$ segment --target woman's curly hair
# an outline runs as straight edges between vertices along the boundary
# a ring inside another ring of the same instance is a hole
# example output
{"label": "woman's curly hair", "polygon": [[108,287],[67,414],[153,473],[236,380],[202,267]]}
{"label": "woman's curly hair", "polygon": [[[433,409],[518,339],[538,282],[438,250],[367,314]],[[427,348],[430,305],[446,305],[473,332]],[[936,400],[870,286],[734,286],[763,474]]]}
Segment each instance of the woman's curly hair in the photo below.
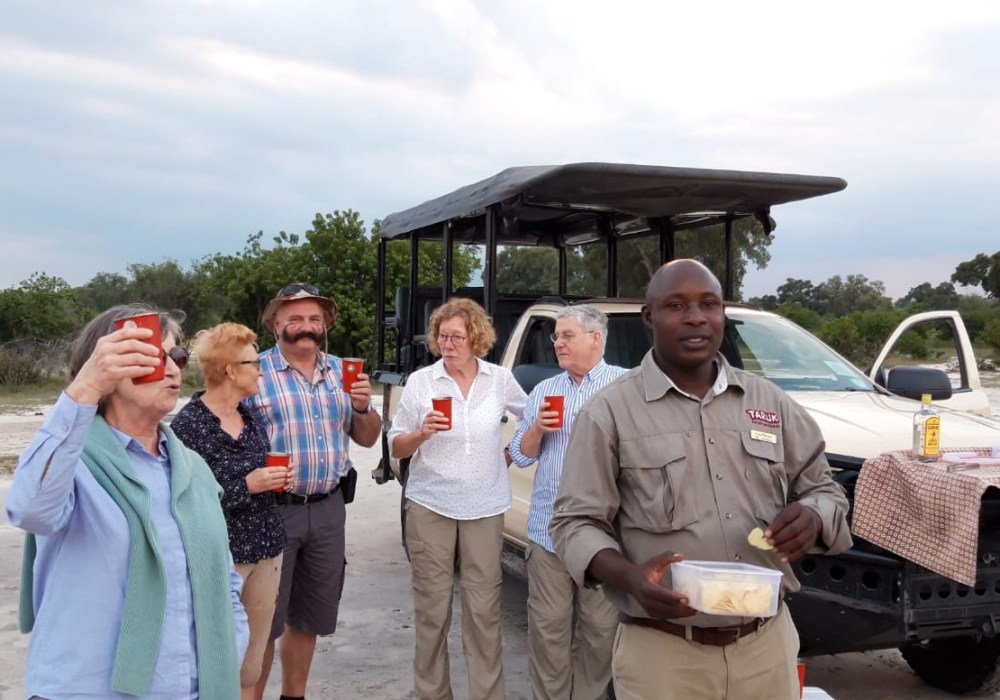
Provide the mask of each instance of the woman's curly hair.
{"label": "woman's curly hair", "polygon": [[496,334],[490,318],[482,307],[473,300],[459,297],[453,297],[433,311],[430,318],[427,338],[430,351],[437,356],[441,356],[441,349],[438,339],[438,335],[441,323],[446,320],[456,317],[462,317],[465,323],[468,335],[467,340],[474,356],[482,358],[487,354],[496,342]]}

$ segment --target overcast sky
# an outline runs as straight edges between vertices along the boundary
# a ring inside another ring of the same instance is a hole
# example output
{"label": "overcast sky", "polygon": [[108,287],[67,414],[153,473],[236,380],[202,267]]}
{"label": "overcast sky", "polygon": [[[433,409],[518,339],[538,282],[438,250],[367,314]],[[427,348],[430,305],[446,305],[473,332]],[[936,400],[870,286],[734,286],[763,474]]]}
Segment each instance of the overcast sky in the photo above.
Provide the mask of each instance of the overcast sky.
{"label": "overcast sky", "polygon": [[304,232],[316,213],[355,208],[367,223],[515,165],[602,161],[833,175],[849,181],[842,193],[774,209],[777,226],[769,269],[747,273],[746,295],[772,293],[788,276],[821,282],[833,275],[859,273],[884,282],[891,297],[901,296],[920,281],[946,282],[958,262],[1000,250],[996,208],[1000,189],[1000,2],[713,2],[549,0],[281,0],[129,1],[0,0],[0,288],[15,286],[38,270],[80,285],[99,272],[125,272],[127,264],[176,260],[184,267],[210,253],[238,253],[251,233]]}

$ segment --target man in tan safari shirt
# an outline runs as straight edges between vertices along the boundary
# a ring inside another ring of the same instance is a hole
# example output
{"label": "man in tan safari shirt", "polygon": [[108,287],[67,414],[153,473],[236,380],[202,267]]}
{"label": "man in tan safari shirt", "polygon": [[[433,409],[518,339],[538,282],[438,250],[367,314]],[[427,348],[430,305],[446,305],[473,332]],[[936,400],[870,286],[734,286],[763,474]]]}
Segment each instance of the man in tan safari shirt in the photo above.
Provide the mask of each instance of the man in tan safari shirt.
{"label": "man in tan safari shirt", "polygon": [[[852,546],[846,516],[849,504],[840,486],[832,481],[821,432],[807,412],[769,381],[730,366],[719,352],[726,326],[721,286],[709,270],[694,260],[677,260],[659,268],[650,282],[642,312],[645,323],[652,329],[654,345],[641,364],[594,396],[576,418],[550,528],[557,553],[579,585],[604,584],[606,593],[622,612],[613,655],[613,677],[618,700],[791,700],[799,696],[795,663],[799,640],[786,606],[781,604],[775,617],[755,618],[701,614],[690,607],[686,598],[671,589],[670,564],[683,559],[740,562],[781,570],[783,592],[799,588],[789,563],[810,552],[835,554]],[[748,544],[748,532],[759,526],[774,549],[766,552]]]}

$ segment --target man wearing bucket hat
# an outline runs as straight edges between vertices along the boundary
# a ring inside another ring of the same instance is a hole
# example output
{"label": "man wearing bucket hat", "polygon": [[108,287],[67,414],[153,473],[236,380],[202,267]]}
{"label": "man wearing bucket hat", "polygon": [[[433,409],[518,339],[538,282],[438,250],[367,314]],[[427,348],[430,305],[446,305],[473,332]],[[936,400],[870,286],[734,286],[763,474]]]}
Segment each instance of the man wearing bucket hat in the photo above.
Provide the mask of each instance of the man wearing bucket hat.
{"label": "man wearing bucket hat", "polygon": [[367,448],[375,444],[381,432],[381,419],[371,408],[371,389],[367,374],[359,374],[348,394],[341,388],[345,361],[325,352],[327,333],[337,318],[337,304],[311,284],[295,283],[283,287],[264,309],[261,323],[274,334],[278,344],[261,354],[260,394],[249,399],[266,422],[272,451],[289,454],[295,475],[289,491],[275,495],[288,534],[277,604],[257,696],[262,697],[273,660],[275,639],[281,635],[282,699],[304,698],[317,635],[334,634],[345,571],[345,499],[353,498],[353,470],[347,453],[350,439]]}

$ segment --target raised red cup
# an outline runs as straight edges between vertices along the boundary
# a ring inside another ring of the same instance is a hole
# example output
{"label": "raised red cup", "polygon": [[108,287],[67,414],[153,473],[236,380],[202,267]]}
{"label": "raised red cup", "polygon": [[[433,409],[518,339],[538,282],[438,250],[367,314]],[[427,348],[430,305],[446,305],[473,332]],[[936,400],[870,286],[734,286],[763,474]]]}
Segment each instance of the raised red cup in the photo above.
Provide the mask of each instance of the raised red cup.
{"label": "raised red cup", "polygon": [[[265,467],[283,467],[287,469],[290,467],[290,454],[286,453],[269,452],[266,456]],[[284,493],[285,489],[280,487],[271,490],[275,493]]]}
{"label": "raised red cup", "polygon": [[115,327],[119,330],[126,328],[147,328],[153,331],[153,335],[148,340],[144,341],[154,346],[160,354],[159,362],[153,372],[144,376],[131,379],[134,384],[143,384],[163,380],[165,376],[165,358],[162,348],[162,339],[160,315],[156,313],[149,313],[121,319],[115,321]]}
{"label": "raised red cup", "polygon": [[433,410],[443,413],[448,423],[446,430],[450,430],[452,426],[452,397],[436,397],[432,399],[432,406]]}
{"label": "raised red cup", "polygon": [[343,390],[349,394],[359,374],[363,373],[364,367],[364,360],[359,358],[342,358],[342,376]]}
{"label": "raised red cup", "polygon": [[797,659],[797,670],[799,686],[799,698],[803,698],[805,684],[806,666],[805,662],[801,659]]}
{"label": "raised red cup", "polygon": [[543,397],[543,401],[548,404],[547,411],[554,411],[558,412],[558,423],[551,427],[562,428],[564,424],[564,396],[559,395],[557,396],[547,396]]}

